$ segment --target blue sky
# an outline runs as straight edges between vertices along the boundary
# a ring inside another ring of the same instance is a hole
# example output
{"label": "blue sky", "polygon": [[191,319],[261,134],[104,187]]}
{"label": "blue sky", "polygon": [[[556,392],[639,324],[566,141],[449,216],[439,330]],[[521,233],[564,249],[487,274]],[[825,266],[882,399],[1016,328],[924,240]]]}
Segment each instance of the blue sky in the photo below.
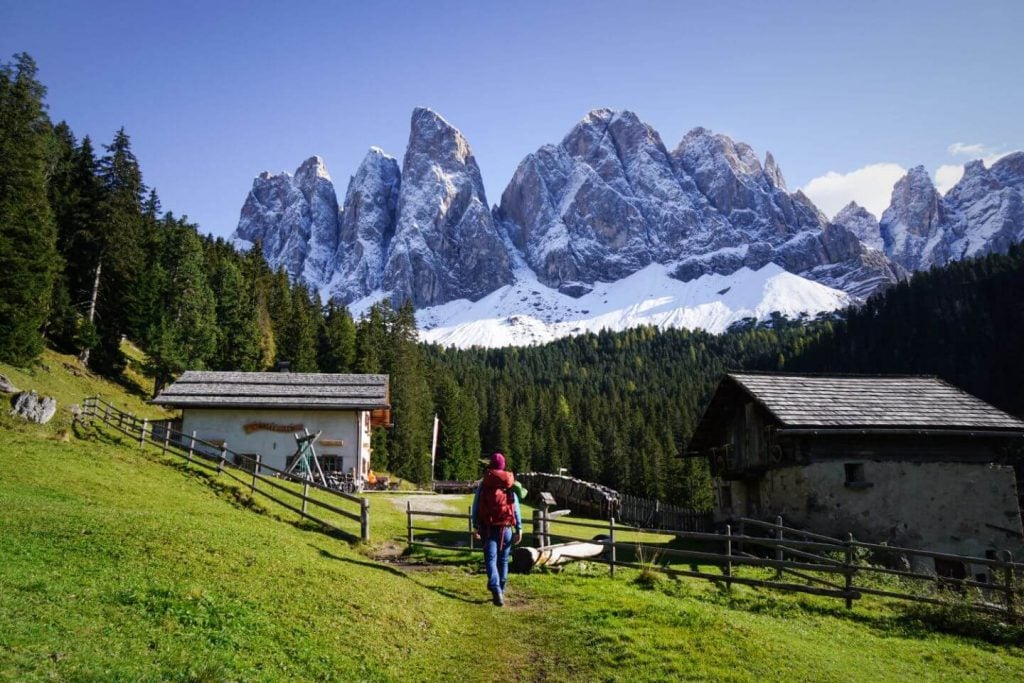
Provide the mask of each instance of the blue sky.
{"label": "blue sky", "polygon": [[792,190],[806,185],[828,214],[851,197],[883,206],[893,180],[905,169],[922,163],[947,187],[964,161],[1024,148],[1024,77],[1024,2],[603,2],[300,2],[68,2],[0,0],[0,56],[27,50],[38,62],[54,120],[67,119],[76,134],[106,143],[122,124],[132,137],[147,183],[157,188],[165,209],[190,216],[206,232],[228,236],[255,175],[264,170],[293,171],[308,155],[322,155],[342,197],[349,177],[372,144],[402,159],[412,108],[423,104],[441,113],[467,136],[483,172],[489,201],[495,204],[519,161],[542,144],[558,141],[590,109],[603,106],[634,111],[658,130],[671,150],[691,127],[704,126],[750,143],[759,154],[772,150]]}

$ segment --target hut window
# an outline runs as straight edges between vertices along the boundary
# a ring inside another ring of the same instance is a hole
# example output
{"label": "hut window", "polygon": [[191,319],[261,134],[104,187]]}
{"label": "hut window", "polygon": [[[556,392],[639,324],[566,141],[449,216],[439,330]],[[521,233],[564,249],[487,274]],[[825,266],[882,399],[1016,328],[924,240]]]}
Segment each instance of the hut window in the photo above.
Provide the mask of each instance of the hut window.
{"label": "hut window", "polygon": [[845,477],[845,486],[849,488],[866,488],[873,485],[865,479],[865,467],[863,463],[844,463]]}
{"label": "hut window", "polygon": [[732,507],[732,495],[730,486],[721,486],[720,491],[721,509],[728,509]]}

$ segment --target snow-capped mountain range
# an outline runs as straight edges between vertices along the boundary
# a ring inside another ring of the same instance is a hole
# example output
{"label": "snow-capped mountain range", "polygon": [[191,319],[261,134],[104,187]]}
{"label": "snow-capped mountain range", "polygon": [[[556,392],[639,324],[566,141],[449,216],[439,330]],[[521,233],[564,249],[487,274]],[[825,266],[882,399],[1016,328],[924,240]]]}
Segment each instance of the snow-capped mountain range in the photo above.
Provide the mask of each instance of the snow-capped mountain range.
{"label": "snow-capped mountain range", "polygon": [[545,145],[522,160],[497,205],[489,209],[480,172],[466,137],[434,111],[418,107],[413,113],[409,143],[402,163],[373,147],[350,180],[341,206],[323,160],[312,156],[293,175],[262,173],[254,182],[232,239],[240,249],[259,242],[269,263],[359,313],[381,298],[414,302],[423,339],[456,346],[530,344],[585,331],[649,324],[723,330],[740,318],[821,313],[855,303],[911,272],[961,258],[1005,249],[1024,235],[1024,153],[1011,154],[987,168],[979,161],[969,163],[960,182],[942,197],[922,167],[913,169],[895,185],[891,204],[879,220],[853,203],[829,221],[801,191],[789,193],[780,168],[769,152],[763,163],[748,145],[698,127],[686,134],[673,150],[631,111],[592,110],[556,145]]}

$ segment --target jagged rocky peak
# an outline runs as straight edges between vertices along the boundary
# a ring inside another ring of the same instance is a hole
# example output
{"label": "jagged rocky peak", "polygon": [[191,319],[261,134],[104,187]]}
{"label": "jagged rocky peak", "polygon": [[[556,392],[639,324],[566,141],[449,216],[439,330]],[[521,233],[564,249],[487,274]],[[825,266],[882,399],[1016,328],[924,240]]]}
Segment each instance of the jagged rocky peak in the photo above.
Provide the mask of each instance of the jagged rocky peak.
{"label": "jagged rocky peak", "polygon": [[301,278],[313,287],[330,275],[338,242],[339,224],[339,213],[336,195],[325,165],[320,157],[314,156],[301,163],[294,176],[284,172],[277,175],[264,171],[256,179],[242,209],[239,222],[233,237],[237,245],[244,246],[260,241],[269,264],[274,268],[284,267],[293,278]]}
{"label": "jagged rocky peak", "polygon": [[653,261],[664,262],[678,254],[695,228],[725,224],[700,196],[690,178],[678,173],[658,133],[631,112],[596,108],[575,125],[558,145],[545,145],[521,162],[502,197],[497,214],[512,240],[542,282],[576,296],[586,292],[595,281],[614,281],[639,270]]}
{"label": "jagged rocky peak", "polygon": [[843,226],[866,245],[872,248],[882,250],[884,246],[880,231],[878,219],[864,208],[855,202],[852,201],[839,211],[833,219],[831,224]]}
{"label": "jagged rocky peak", "polygon": [[777,188],[781,190],[786,190],[786,184],[781,169],[776,162],[770,150],[766,155],[764,166],[764,172],[769,181]]}
{"label": "jagged rocky peak", "polygon": [[1005,156],[993,163],[990,170],[993,177],[1005,186],[1014,188],[1024,191],[1024,151],[1018,151]]}
{"label": "jagged rocky peak", "polygon": [[700,191],[715,208],[737,228],[762,231],[773,240],[780,236],[790,237],[807,230],[821,230],[826,222],[821,214],[805,196],[787,194],[781,170],[771,155],[766,155],[766,168],[762,166],[756,154],[750,146],[699,126],[687,133],[672,154],[679,169],[692,177]]}
{"label": "jagged rocky peak", "polygon": [[463,134],[438,114],[426,108],[416,108],[412,116],[410,136],[402,170],[402,180],[398,198],[396,227],[385,266],[383,283],[397,303],[410,298],[416,307],[427,307],[460,298],[477,299],[512,281],[510,259],[488,207],[479,167]]}
{"label": "jagged rocky peak", "polygon": [[359,299],[381,288],[387,249],[394,233],[401,176],[397,161],[378,147],[372,147],[367,153],[356,172],[350,179],[343,206],[339,242],[335,258],[336,272],[329,285],[329,294],[346,303]]}
{"label": "jagged rocky peak", "polygon": [[922,165],[911,169],[894,186],[890,204],[880,219],[880,229],[886,253],[894,261],[909,271],[925,269],[948,260],[947,243],[938,238],[943,218],[942,199],[935,187],[930,176]]}

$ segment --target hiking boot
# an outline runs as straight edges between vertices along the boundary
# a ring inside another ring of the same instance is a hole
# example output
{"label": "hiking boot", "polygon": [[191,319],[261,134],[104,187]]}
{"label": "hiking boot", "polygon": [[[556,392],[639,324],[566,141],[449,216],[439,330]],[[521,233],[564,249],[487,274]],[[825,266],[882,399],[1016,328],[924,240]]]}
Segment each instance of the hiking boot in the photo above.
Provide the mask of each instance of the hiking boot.
{"label": "hiking boot", "polygon": [[492,600],[494,605],[500,607],[504,605],[503,593],[496,590],[492,592]]}

